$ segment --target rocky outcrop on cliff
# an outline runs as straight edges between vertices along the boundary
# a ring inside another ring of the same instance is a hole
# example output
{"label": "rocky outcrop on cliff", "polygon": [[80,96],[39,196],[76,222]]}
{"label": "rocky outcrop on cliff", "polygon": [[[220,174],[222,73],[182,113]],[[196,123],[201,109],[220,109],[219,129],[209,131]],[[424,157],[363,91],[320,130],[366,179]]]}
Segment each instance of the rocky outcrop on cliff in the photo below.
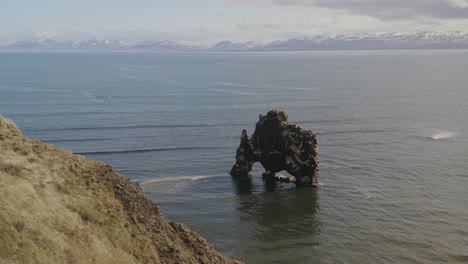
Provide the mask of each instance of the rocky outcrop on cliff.
{"label": "rocky outcrop on cliff", "polygon": [[83,157],[35,140],[26,139],[14,123],[0,115],[0,263],[148,263],[240,263],[219,253],[202,237],[181,224],[166,221],[160,212],[157,204],[148,199],[139,186],[114,171],[110,165],[87,160]]}
{"label": "rocky outcrop on cliff", "polygon": [[[318,173],[319,169],[318,148],[316,136],[312,131],[303,129],[301,127],[288,123],[288,116],[285,111],[277,110],[273,110],[268,112],[265,116],[260,115],[259,120],[256,125],[254,133],[249,139],[247,130],[243,130],[241,136],[241,141],[236,156],[236,162],[231,171],[231,175],[236,176],[245,176],[249,175],[255,162],[260,162],[265,170],[263,176],[267,179],[290,182],[303,186],[318,186]],[[281,171],[287,171],[293,177],[283,178],[275,175]]]}

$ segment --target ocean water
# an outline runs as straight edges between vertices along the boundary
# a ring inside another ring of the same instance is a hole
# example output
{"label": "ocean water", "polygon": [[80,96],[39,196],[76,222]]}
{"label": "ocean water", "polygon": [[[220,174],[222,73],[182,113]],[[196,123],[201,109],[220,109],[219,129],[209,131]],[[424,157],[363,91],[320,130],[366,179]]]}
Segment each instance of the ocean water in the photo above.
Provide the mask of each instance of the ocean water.
{"label": "ocean water", "polygon": [[[110,163],[118,171],[135,181],[157,202],[168,219],[182,222],[202,235],[219,250],[230,256],[252,263],[467,263],[468,257],[468,51],[402,51],[269,53],[0,53],[0,113],[14,120],[26,135],[68,149],[92,159]],[[292,184],[264,182],[261,178],[262,168],[257,165],[251,178],[235,180],[228,173],[233,165],[241,131],[245,127],[252,133],[258,116],[274,108],[287,110],[291,121],[317,132],[321,165],[320,188],[297,188]]]}

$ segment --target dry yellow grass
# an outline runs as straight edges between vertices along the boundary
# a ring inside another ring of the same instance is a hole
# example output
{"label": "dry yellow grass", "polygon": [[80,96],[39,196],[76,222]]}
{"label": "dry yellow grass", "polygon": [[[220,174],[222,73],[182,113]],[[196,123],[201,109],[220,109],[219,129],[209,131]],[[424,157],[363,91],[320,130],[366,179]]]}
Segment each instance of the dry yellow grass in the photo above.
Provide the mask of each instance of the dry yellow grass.
{"label": "dry yellow grass", "polygon": [[114,172],[110,166],[97,162],[88,161],[83,157],[38,141],[25,139],[12,121],[0,116],[0,263],[155,263],[234,263],[235,261],[219,254],[202,238],[182,225],[166,222],[160,213],[157,206],[146,198],[138,186]]}

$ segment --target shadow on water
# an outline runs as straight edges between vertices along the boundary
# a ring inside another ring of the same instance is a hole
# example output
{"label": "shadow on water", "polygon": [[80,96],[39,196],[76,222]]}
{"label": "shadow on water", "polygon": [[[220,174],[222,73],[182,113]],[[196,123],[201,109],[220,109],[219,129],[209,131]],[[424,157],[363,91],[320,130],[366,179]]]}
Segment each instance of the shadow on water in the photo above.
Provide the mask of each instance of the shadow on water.
{"label": "shadow on water", "polygon": [[[250,230],[248,239],[245,240],[244,250],[243,254],[247,254],[241,259],[254,263],[277,263],[278,259],[284,258],[284,255],[280,258],[278,258],[281,254],[291,254],[291,249],[300,250],[303,252],[309,252],[318,244],[319,222],[316,218],[316,214],[319,210],[317,189],[313,188],[297,188],[292,185],[279,184],[267,181],[263,182],[263,190],[257,190],[252,178],[235,179],[232,180],[237,196],[237,209],[239,213],[240,220],[248,224]],[[301,253],[301,256],[296,256],[298,261],[303,261],[307,256]],[[288,185],[288,189],[283,187]]]}

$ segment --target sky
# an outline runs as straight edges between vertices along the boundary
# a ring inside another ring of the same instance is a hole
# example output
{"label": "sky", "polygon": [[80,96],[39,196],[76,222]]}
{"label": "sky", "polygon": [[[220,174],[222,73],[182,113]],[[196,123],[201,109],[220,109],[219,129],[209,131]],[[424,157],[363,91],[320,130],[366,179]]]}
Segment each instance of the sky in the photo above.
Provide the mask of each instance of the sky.
{"label": "sky", "polygon": [[438,31],[468,31],[468,0],[164,0],[0,0],[0,44],[35,37],[48,37],[60,40],[81,40],[95,37],[99,38],[122,39],[132,42],[144,40],[167,39],[189,43],[208,44],[223,40],[269,42],[274,40],[325,34],[346,34],[399,32],[406,33],[425,30]]}

